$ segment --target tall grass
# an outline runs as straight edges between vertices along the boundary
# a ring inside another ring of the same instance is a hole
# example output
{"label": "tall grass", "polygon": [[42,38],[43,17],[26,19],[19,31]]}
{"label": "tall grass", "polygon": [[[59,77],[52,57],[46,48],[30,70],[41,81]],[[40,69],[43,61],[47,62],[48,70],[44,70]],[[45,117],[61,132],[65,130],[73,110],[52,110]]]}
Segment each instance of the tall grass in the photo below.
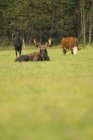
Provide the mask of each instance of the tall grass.
{"label": "tall grass", "polygon": [[[62,53],[62,51],[60,48],[54,49],[48,49],[49,55],[52,61],[46,62],[30,62],[14,63],[15,55],[13,50],[8,50],[0,51],[0,140],[93,140],[93,48],[88,46],[87,48],[81,49],[77,55],[72,55],[69,51],[65,57]],[[23,54],[29,53],[35,50],[23,50]]]}

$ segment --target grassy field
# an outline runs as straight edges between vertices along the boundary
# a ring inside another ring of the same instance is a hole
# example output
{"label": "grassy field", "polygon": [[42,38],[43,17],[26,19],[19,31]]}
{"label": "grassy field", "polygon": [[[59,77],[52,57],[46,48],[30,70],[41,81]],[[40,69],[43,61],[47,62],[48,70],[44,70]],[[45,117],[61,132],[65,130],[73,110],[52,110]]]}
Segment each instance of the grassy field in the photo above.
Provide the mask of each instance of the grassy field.
{"label": "grassy field", "polygon": [[[52,61],[48,62],[30,62],[14,63],[15,54],[13,50],[8,50],[0,51],[0,140],[93,140],[93,47],[88,47],[84,49],[81,49],[77,55],[72,56],[69,51],[66,56],[62,55],[62,49],[57,47],[56,49],[48,49],[49,55]],[[30,50],[23,50],[23,54],[31,52],[35,50],[28,49]]]}

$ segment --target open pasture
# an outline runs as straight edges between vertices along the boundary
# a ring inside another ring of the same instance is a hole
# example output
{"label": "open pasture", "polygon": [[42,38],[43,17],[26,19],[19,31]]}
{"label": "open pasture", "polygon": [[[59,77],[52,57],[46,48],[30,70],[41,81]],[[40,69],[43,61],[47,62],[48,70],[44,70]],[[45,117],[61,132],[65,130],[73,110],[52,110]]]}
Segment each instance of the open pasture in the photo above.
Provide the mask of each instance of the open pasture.
{"label": "open pasture", "polygon": [[[93,140],[93,47],[87,47],[79,51],[77,55],[73,55],[69,52],[64,56],[61,48],[52,48],[48,49],[48,51],[51,61],[47,62],[30,62],[14,63],[15,56],[15,52],[12,50],[8,50],[0,51],[0,140]],[[28,49],[30,50],[23,50],[23,54],[31,52],[35,50]]]}

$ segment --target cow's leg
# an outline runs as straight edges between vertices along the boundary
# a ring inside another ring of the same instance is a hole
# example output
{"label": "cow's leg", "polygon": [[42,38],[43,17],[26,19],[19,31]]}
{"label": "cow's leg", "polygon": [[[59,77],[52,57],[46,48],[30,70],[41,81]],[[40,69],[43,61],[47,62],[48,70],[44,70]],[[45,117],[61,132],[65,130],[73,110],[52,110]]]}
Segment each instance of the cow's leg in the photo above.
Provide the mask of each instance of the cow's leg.
{"label": "cow's leg", "polygon": [[63,54],[66,54],[66,49],[63,48]]}
{"label": "cow's leg", "polygon": [[15,50],[16,58],[17,56],[17,50]]}
{"label": "cow's leg", "polygon": [[73,49],[71,49],[71,53],[73,56]]}
{"label": "cow's leg", "polygon": [[21,50],[19,50],[19,55],[21,55]]}

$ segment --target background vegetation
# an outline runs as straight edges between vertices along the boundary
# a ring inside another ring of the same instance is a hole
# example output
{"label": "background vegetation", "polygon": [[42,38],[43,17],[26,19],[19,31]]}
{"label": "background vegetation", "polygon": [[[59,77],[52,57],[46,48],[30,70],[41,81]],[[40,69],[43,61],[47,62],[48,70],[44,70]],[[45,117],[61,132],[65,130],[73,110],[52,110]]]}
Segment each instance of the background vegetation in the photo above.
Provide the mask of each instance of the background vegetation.
{"label": "background vegetation", "polygon": [[37,41],[38,41],[42,43],[46,42],[50,36],[53,38],[55,43],[59,43],[60,39],[64,36],[73,36],[77,37],[84,43],[88,42],[91,43],[93,39],[93,1],[91,0],[77,0],[79,1],[73,0],[0,0],[0,40],[1,42],[5,41],[5,45],[7,45],[7,41],[11,41],[16,31],[20,31],[20,32],[24,39],[26,43],[27,44],[31,44],[34,37]]}

